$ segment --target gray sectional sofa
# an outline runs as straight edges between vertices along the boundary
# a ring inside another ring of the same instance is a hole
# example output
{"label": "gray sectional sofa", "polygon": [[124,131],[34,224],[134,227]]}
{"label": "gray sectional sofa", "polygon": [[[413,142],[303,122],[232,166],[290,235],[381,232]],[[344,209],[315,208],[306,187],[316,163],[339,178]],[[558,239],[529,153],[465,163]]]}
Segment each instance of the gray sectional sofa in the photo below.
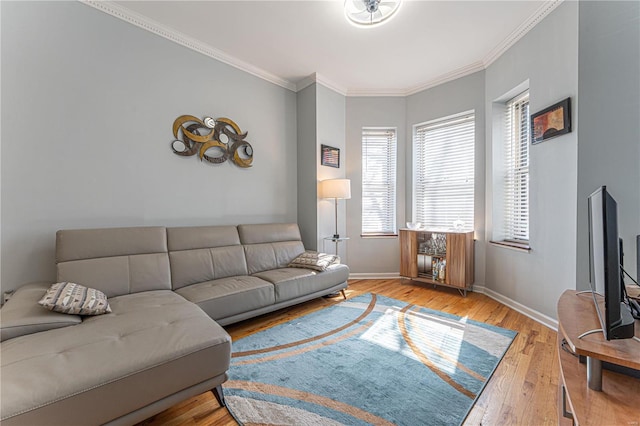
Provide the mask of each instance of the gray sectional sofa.
{"label": "gray sectional sofa", "polygon": [[252,225],[172,228],[148,227],[58,231],[56,242],[57,281],[75,282],[105,292],[113,312],[103,315],[83,317],[49,311],[36,304],[52,282],[33,283],[20,287],[0,311],[1,334],[0,355],[0,416],[3,425],[132,424],[145,419],[189,397],[211,390],[220,403],[224,403],[221,385],[227,378],[231,352],[231,339],[222,326],[345,289],[349,272],[347,265],[335,264],[320,272],[286,266],[304,250],[297,224],[260,224]]}

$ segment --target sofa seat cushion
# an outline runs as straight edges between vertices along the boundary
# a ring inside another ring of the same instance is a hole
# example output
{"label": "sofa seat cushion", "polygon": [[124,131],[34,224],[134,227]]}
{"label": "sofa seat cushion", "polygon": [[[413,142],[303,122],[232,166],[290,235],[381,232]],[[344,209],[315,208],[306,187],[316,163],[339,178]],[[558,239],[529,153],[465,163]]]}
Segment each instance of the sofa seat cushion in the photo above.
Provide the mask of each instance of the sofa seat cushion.
{"label": "sofa seat cushion", "polygon": [[260,272],[253,275],[271,283],[275,286],[275,299],[276,303],[296,298],[334,287],[336,284],[347,281],[349,273],[349,269],[346,265],[338,264],[330,265],[324,272],[319,272],[307,269],[295,268],[281,268]]}
{"label": "sofa seat cushion", "polygon": [[180,391],[216,377],[225,378],[230,363],[231,339],[225,331],[199,308],[171,291],[158,290],[110,298],[112,313],[86,318],[78,325],[19,337],[3,342],[0,359],[2,365],[1,400],[2,424],[102,424]]}
{"label": "sofa seat cushion", "polygon": [[275,303],[275,294],[273,284],[257,277],[249,276],[237,276],[213,280],[187,286],[176,290],[176,292],[188,300],[196,304],[212,318],[217,320],[271,305]]}

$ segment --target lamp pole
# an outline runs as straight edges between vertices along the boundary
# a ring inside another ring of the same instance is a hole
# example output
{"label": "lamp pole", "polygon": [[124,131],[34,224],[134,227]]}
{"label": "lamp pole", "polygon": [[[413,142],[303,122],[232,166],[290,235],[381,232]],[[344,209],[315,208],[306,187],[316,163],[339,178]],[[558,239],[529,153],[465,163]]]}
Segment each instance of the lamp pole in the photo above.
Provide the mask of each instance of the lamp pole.
{"label": "lamp pole", "polygon": [[334,198],[335,212],[335,232],[333,236],[334,239],[338,239],[339,238],[338,229],[338,208],[337,206],[338,198]]}

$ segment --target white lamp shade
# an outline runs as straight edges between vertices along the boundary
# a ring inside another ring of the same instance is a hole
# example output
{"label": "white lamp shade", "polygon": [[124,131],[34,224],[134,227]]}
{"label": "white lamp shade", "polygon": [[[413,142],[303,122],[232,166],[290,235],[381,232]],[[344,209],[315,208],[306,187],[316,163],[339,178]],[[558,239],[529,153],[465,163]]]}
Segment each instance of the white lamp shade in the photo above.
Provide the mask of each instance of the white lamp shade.
{"label": "white lamp shade", "polygon": [[348,179],[329,179],[320,182],[320,194],[322,198],[351,199],[350,180]]}

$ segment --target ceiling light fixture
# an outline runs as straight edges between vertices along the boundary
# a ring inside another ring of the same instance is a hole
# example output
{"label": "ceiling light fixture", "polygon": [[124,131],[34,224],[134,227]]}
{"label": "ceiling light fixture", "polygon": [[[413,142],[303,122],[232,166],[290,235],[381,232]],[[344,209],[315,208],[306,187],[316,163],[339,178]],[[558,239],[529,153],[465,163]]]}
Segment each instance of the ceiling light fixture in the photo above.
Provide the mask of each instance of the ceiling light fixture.
{"label": "ceiling light fixture", "polygon": [[344,7],[346,17],[349,22],[359,27],[369,27],[381,24],[388,21],[395,15],[401,4],[401,0],[345,0]]}

